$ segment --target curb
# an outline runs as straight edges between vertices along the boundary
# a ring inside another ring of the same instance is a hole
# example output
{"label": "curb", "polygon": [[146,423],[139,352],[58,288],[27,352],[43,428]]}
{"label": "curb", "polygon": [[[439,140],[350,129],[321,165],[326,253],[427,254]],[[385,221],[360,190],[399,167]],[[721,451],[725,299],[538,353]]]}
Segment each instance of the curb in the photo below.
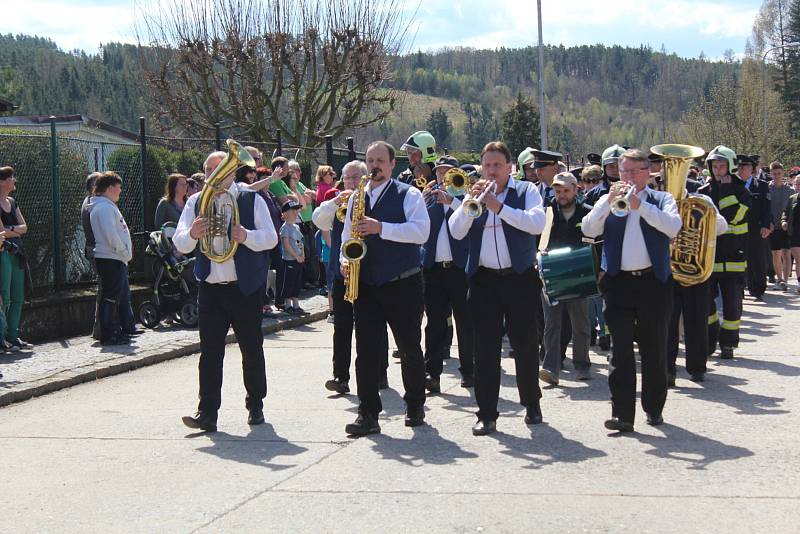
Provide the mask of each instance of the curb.
{"label": "curb", "polygon": [[[178,346],[168,344],[160,349],[149,349],[137,354],[120,356],[103,362],[65,370],[45,378],[21,384],[0,395],[0,407],[23,401],[84,383],[115,375],[189,355],[200,351],[200,343],[198,341]],[[328,311],[311,312],[308,316],[279,318],[262,325],[262,332],[266,335],[326,319]],[[236,342],[235,334],[231,333],[226,337],[226,345]]]}

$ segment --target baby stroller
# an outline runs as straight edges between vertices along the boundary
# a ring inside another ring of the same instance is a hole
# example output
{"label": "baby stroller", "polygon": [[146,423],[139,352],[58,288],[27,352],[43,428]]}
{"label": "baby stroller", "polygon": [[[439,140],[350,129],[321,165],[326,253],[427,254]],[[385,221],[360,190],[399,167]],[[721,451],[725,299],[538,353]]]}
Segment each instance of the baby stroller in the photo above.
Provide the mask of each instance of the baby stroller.
{"label": "baby stroller", "polygon": [[163,225],[161,230],[150,232],[146,254],[157,258],[154,286],[152,297],[141,304],[138,309],[139,320],[146,328],[155,328],[164,317],[171,318],[188,327],[195,327],[198,322],[197,285],[193,275],[194,258],[178,257],[171,240],[176,228],[175,223],[169,222]]}

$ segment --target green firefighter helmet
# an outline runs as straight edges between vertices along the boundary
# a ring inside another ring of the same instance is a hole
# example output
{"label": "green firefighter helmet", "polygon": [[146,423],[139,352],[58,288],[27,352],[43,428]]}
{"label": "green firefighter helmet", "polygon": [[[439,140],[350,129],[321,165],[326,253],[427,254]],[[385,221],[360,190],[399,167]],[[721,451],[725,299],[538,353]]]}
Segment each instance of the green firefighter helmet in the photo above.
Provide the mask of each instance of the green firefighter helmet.
{"label": "green firefighter helmet", "polygon": [[413,149],[420,150],[422,153],[422,161],[426,163],[431,163],[436,161],[436,143],[432,134],[427,131],[417,131],[411,135],[401,147],[401,150],[406,151]]}
{"label": "green firefighter helmet", "polygon": [[535,149],[527,147],[518,155],[517,175],[520,179],[524,179],[525,177],[524,165],[529,164],[533,164],[535,160],[535,157],[533,153]]}
{"label": "green firefighter helmet", "polygon": [[706,165],[708,170],[713,173],[711,166],[711,161],[716,160],[723,160],[728,162],[728,172],[732,174],[735,170],[736,166],[735,165],[736,154],[733,150],[723,145],[719,145],[710,151],[706,159]]}
{"label": "green firefighter helmet", "polygon": [[618,163],[619,157],[625,152],[625,148],[617,144],[615,144],[605,149],[602,154],[601,159],[603,167],[610,164],[614,164]]}

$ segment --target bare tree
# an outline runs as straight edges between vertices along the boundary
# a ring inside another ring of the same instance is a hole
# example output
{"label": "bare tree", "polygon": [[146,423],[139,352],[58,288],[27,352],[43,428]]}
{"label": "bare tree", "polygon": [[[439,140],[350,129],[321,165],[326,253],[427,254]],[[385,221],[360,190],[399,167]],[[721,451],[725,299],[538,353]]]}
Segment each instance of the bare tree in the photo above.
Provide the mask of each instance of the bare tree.
{"label": "bare tree", "polygon": [[281,129],[287,143],[303,146],[319,146],[327,135],[338,137],[346,131],[379,122],[391,112],[397,99],[395,92],[383,86],[392,77],[392,62],[404,45],[408,23],[399,0],[149,0],[142,0],[137,18],[137,31],[140,43],[149,47],[142,56],[147,83],[152,95],[151,103],[164,126],[196,134],[208,134],[217,122],[239,134],[255,139],[270,139],[273,129]]}
{"label": "bare tree", "polygon": [[[789,0],[764,0],[752,27],[752,36],[748,43],[748,51],[754,59],[760,59],[770,48],[786,45],[790,41],[787,31]],[[774,58],[781,72],[783,93],[784,98],[787,98],[786,89],[788,85],[788,71],[786,51],[783,47],[776,51]]]}
{"label": "bare tree", "polygon": [[[759,153],[765,162],[776,158],[791,160],[798,157],[798,143],[792,139],[787,108],[778,92],[768,87],[763,94],[759,64],[752,60],[744,60],[741,79],[724,78],[712,89],[709,96],[701,101],[684,115],[682,129],[677,137],[710,150],[715,145],[723,144],[741,153]],[[763,113],[766,112],[769,126],[766,137],[757,133],[763,131]]]}

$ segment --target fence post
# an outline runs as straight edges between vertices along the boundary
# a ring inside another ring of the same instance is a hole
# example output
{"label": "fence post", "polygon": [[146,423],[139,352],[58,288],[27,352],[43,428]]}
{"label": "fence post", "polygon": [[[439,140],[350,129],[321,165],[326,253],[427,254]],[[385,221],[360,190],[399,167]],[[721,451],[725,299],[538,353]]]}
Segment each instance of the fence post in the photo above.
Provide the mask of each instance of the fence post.
{"label": "fence post", "polygon": [[93,148],[94,158],[94,170],[95,172],[99,172],[99,150],[98,146]]}
{"label": "fence post", "polygon": [[446,146],[444,149],[444,154],[445,156],[449,155],[449,150]]}
{"label": "fence post", "polygon": [[53,258],[54,290],[60,289],[63,284],[64,276],[64,265],[61,246],[61,210],[60,187],[60,175],[58,167],[58,151],[56,129],[56,116],[50,116],[50,149],[51,169],[52,191],[52,213],[53,221],[52,250]]}
{"label": "fence post", "polygon": [[325,138],[326,161],[326,165],[333,166],[333,139],[331,135],[326,135]]}
{"label": "fence post", "polygon": [[101,143],[100,146],[100,159],[101,167],[104,171],[106,170],[105,165],[106,165],[105,160],[105,151],[104,146],[105,148],[105,143]]}
{"label": "fence post", "polygon": [[348,155],[348,161],[352,161],[356,159],[356,155],[354,147],[354,141],[353,137],[347,137],[346,139],[347,143]]}
{"label": "fence post", "polygon": [[276,129],[276,156],[282,156],[282,134],[280,129]]}
{"label": "fence post", "polygon": [[146,155],[146,137],[145,118],[141,116],[139,120],[140,126],[140,156],[141,178],[142,217],[143,231],[147,231],[148,229],[147,221],[148,209],[148,181],[146,163],[147,160]]}
{"label": "fence post", "polygon": [[215,122],[215,141],[216,151],[220,151],[222,146],[221,133],[221,127],[219,122]]}

